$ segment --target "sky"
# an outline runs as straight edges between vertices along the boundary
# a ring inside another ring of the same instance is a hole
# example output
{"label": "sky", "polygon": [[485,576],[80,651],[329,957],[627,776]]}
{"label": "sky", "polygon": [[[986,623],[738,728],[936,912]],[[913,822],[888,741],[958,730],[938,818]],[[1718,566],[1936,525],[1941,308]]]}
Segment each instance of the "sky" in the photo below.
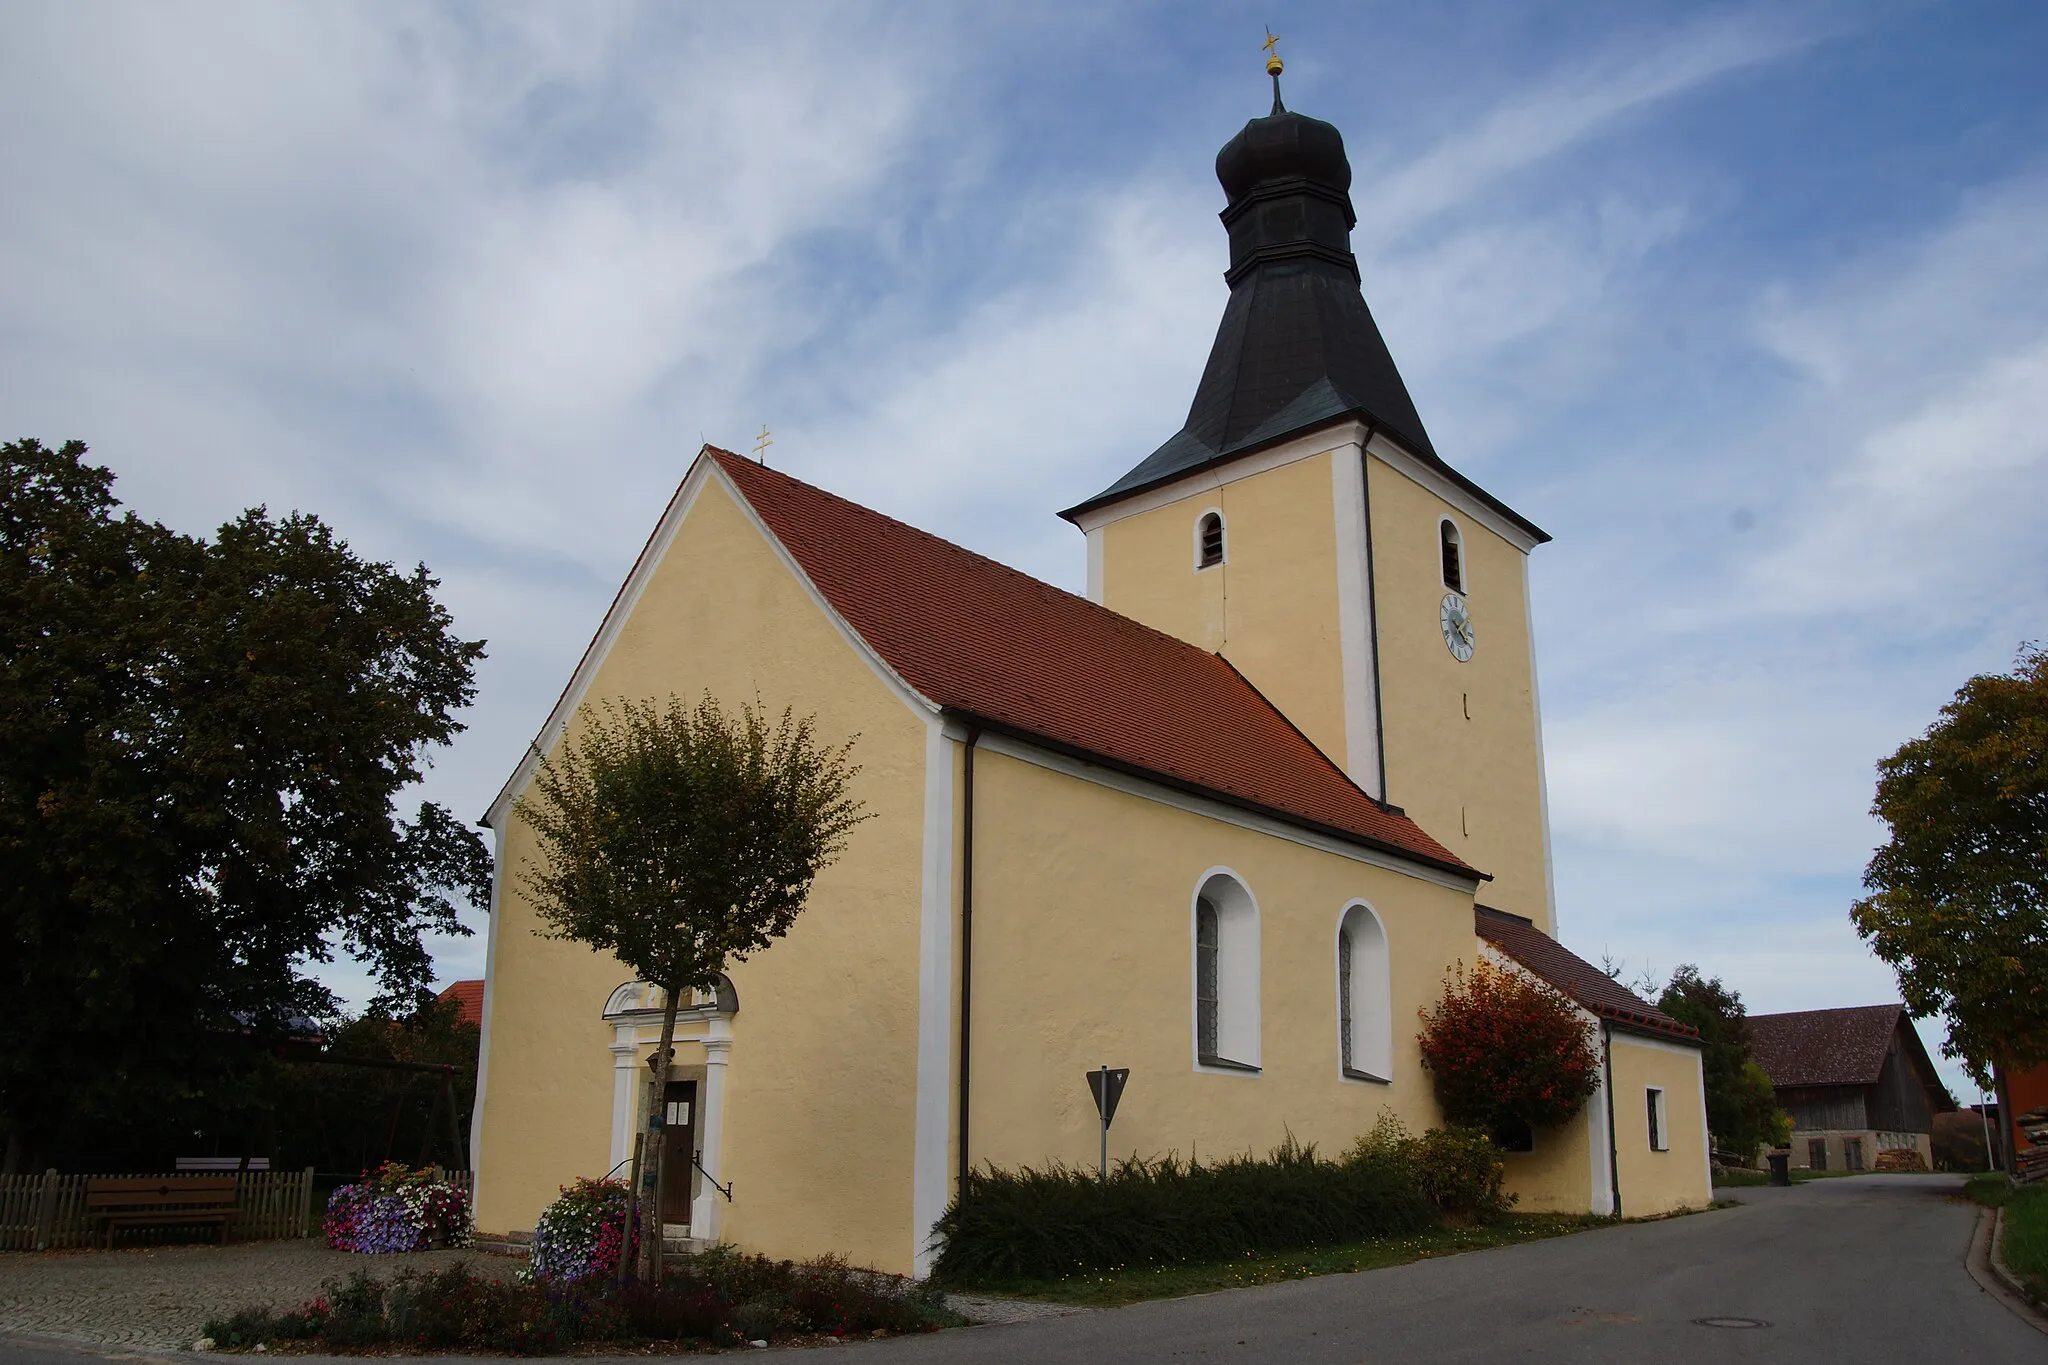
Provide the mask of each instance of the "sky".
{"label": "sky", "polygon": [[[1270,101],[1259,42],[1278,30],[1289,106],[1337,124],[1350,150],[1362,286],[1441,454],[1554,535],[1531,568],[1562,939],[1583,956],[1661,978],[1686,961],[1738,988],[1752,1013],[1894,1001],[1897,987],[1845,918],[1882,827],[1869,815],[1875,762],[1927,726],[1967,676],[2008,668],[2021,641],[2048,636],[2048,269],[2048,8],[2034,3],[1300,3],[848,5],[0,3],[0,436],[87,440],[135,511],[197,535],[252,505],[316,512],[370,558],[431,568],[462,635],[489,641],[466,731],[435,759],[426,795],[477,818],[538,728],[669,494],[703,441],[743,450],[769,425],[771,464],[1070,589],[1084,588],[1083,539],[1052,514],[1109,484],[1181,425],[1226,295],[1214,151]],[[482,934],[435,945],[444,980],[482,974]],[[326,975],[358,1002],[370,992],[344,962]]]}

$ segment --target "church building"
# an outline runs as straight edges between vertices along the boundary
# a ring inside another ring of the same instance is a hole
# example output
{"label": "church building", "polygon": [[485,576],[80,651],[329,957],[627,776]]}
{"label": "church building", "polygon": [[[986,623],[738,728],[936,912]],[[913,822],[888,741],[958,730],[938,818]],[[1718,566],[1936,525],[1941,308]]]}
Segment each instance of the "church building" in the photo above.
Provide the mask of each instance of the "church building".
{"label": "church building", "polygon": [[[1519,1209],[1650,1215],[1711,1201],[1699,1039],[1557,943],[1527,565],[1546,533],[1448,464],[1434,446],[1366,304],[1351,246],[1350,167],[1337,129],[1281,107],[1276,73],[1273,113],[1250,121],[1219,153],[1230,297],[1183,428],[1121,478],[1060,514],[1085,534],[1087,598],[1075,596],[751,460],[707,446],[689,468],[538,738],[487,814],[498,851],[473,1144],[479,1229],[526,1230],[564,1182],[624,1167],[649,1103],[665,1104],[664,1217],[674,1231],[787,1258],[832,1253],[887,1271],[922,1273],[933,1227],[969,1168],[1096,1162],[1099,1128],[1085,1074],[1103,1065],[1131,1070],[1110,1134],[1111,1154],[1264,1154],[1289,1134],[1334,1155],[1390,1111],[1417,1133],[1441,1121],[1415,1035],[1455,965],[1485,958],[1549,981],[1577,1004],[1602,1053],[1602,1087],[1578,1118],[1506,1156]],[[521,874],[538,847],[515,805],[585,704],[708,693],[730,708],[753,702],[815,716],[821,736],[857,736],[855,794],[870,812],[788,936],[683,1006],[670,1092],[649,1093],[662,998],[607,956],[538,935]]]}

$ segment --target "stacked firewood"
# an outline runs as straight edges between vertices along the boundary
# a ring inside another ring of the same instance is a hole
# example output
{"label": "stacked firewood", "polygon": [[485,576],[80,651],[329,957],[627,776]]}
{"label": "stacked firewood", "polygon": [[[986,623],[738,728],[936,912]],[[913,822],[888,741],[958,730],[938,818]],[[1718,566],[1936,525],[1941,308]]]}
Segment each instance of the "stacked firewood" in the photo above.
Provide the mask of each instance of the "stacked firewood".
{"label": "stacked firewood", "polygon": [[1923,1172],[1928,1170],[1927,1162],[1916,1148],[1900,1148],[1881,1151],[1876,1157],[1873,1169],[1878,1172]]}
{"label": "stacked firewood", "polygon": [[2017,1177],[2023,1181],[2048,1180],[2048,1106],[2024,1113],[2018,1117],[2017,1124],[2022,1134],[2031,1145],[2019,1149],[2016,1154]]}

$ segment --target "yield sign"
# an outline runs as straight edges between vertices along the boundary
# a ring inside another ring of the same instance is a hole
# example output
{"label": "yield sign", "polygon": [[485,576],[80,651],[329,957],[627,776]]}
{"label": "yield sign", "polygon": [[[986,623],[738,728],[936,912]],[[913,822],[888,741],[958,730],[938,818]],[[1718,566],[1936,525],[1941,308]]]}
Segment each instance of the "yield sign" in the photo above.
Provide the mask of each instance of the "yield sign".
{"label": "yield sign", "polygon": [[1087,1073],[1087,1081],[1104,1128],[1111,1123],[1130,1074],[1129,1068],[1113,1068],[1103,1067]]}

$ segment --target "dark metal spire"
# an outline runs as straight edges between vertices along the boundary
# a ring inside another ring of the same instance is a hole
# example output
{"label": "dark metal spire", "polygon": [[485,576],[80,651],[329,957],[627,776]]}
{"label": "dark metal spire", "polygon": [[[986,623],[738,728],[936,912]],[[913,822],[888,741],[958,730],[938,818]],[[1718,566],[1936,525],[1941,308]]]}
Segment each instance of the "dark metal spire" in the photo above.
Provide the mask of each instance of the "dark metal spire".
{"label": "dark metal spire", "polygon": [[1351,171],[1339,131],[1328,123],[1285,110],[1278,97],[1279,57],[1267,62],[1276,87],[1274,113],[1251,121],[1217,154],[1216,171],[1229,202],[1221,217],[1230,240],[1229,297],[1208,362],[1182,430],[1110,488],[1070,512],[1076,512],[1347,416],[1362,418],[1427,460],[1436,458],[1427,433],[1361,292],[1349,234],[1357,219],[1350,197]]}

